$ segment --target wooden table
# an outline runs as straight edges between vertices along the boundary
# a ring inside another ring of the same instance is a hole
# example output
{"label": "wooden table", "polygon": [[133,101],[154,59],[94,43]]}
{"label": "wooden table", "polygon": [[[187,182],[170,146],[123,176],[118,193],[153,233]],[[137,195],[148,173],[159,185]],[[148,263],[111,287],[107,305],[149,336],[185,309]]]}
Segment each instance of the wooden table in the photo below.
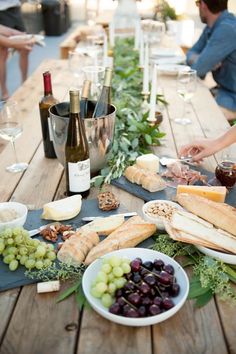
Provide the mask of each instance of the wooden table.
{"label": "wooden table", "polygon": [[[37,295],[35,285],[30,285],[0,293],[0,354],[70,354],[74,353],[87,354],[174,354],[203,354],[210,353],[215,354],[236,353],[236,307],[222,302],[217,298],[201,309],[194,309],[192,301],[187,301],[181,310],[172,318],[160,324],[148,327],[136,328],[121,326],[104,319],[91,310],[78,311],[74,296],[58,304],[56,302],[57,294],[52,293]],[[58,99],[63,100],[67,97],[67,91],[71,84],[66,61],[58,60],[48,60],[43,62],[35,72],[13,96],[20,104],[22,121],[24,125],[23,135],[16,142],[19,159],[29,162],[29,167],[24,174],[10,174],[5,171],[5,166],[13,160],[13,152],[10,144],[2,144],[0,152],[0,197],[1,201],[13,200],[25,203],[33,208],[40,208],[46,202],[63,197],[65,189],[65,181],[62,167],[57,160],[44,158],[38,107],[38,102],[42,94],[42,72],[49,69],[52,73],[54,92]],[[160,154],[176,155],[179,148],[182,144],[192,141],[195,137],[214,137],[229,128],[227,123],[207,89],[200,84],[196,96],[192,99],[191,114],[194,123],[184,128],[175,124],[170,120],[181,112],[182,106],[175,92],[175,80],[163,77],[160,81],[169,104],[168,108],[164,113],[164,120],[160,128],[167,133],[162,145],[156,151]],[[119,194],[120,201],[130,210],[135,210],[140,214],[143,201],[111,186],[114,192]],[[214,171],[217,157],[211,157],[204,162],[204,167]],[[97,190],[91,190],[90,198],[95,197]],[[236,153],[235,147],[231,150]]]}

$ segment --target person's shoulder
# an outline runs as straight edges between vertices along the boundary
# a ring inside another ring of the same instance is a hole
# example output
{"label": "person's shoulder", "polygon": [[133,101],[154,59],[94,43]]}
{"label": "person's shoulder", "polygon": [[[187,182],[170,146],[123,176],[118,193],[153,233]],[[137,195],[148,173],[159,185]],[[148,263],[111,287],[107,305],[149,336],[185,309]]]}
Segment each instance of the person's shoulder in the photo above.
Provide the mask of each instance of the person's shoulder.
{"label": "person's shoulder", "polygon": [[225,29],[226,31],[227,29],[232,31],[232,30],[236,32],[236,17],[233,13],[227,12],[224,15],[220,24],[220,27]]}

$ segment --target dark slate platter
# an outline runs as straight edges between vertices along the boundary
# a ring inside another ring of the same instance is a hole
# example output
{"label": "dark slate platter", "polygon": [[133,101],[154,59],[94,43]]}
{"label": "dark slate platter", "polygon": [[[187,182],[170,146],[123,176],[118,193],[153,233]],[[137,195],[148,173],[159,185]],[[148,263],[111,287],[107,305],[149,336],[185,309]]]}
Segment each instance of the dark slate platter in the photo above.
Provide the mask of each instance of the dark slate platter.
{"label": "dark slate platter", "polygon": [[[38,282],[35,279],[33,280],[26,278],[24,273],[27,269],[21,265],[16,271],[12,272],[9,270],[8,265],[4,264],[0,256],[0,292],[6,290],[25,285],[34,283]],[[81,219],[86,216],[107,216],[114,215],[118,213],[126,212],[127,210],[124,206],[120,206],[117,210],[106,212],[99,210],[97,204],[97,200],[83,200],[81,211],[76,217],[67,221],[61,222],[64,224],[69,224],[75,227],[79,227],[85,224]],[[42,213],[42,209],[38,209],[40,210],[29,211],[26,222],[24,226],[25,229],[29,230],[37,228],[42,225],[50,223],[50,220],[43,220],[40,218]],[[34,237],[43,240],[40,235]],[[57,241],[60,242],[60,240]]]}
{"label": "dark slate platter", "polygon": [[[129,182],[123,175],[120,178],[112,180],[111,184],[126,191],[135,196],[147,202],[153,200],[174,200],[176,193],[176,188],[168,186],[162,191],[156,192],[150,192],[144,189],[139,185]],[[226,199],[226,203],[236,207],[236,185],[227,194]],[[201,174],[208,176],[208,181],[211,181],[214,177],[214,173],[208,171],[199,167],[191,166],[190,168],[201,172]],[[163,167],[161,171],[164,171]]]}

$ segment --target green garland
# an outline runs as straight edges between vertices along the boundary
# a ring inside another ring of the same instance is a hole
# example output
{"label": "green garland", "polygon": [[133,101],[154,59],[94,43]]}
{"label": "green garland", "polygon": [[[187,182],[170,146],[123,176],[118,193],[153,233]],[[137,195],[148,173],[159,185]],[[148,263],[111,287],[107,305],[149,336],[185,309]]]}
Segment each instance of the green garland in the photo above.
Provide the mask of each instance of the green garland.
{"label": "green garland", "polygon": [[[108,157],[108,166],[101,171],[101,175],[94,178],[92,182],[95,186],[99,186],[105,183],[109,183],[112,179],[120,177],[127,166],[133,164],[137,156],[151,151],[151,145],[160,145],[160,140],[165,134],[159,131],[158,126],[152,126],[147,122],[148,112],[142,109],[143,98],[141,93],[142,89],[142,73],[138,66],[138,52],[133,50],[134,44],[133,39],[117,39],[114,51],[114,72],[112,84],[113,90],[113,102],[117,109],[116,118],[116,122],[113,145]],[[162,95],[156,98],[165,103]]]}
{"label": "green garland", "polygon": [[177,260],[185,267],[189,266],[192,268],[193,276],[190,280],[190,289],[188,297],[190,299],[195,299],[195,307],[201,307],[207,304],[216,293],[223,300],[233,300],[236,304],[236,293],[230,284],[236,283],[236,270],[234,266],[230,266],[214,259],[213,258],[202,254],[192,245],[174,241],[168,235],[164,234],[156,237],[154,245],[150,248],[166,254],[173,258],[179,256],[183,256]]}

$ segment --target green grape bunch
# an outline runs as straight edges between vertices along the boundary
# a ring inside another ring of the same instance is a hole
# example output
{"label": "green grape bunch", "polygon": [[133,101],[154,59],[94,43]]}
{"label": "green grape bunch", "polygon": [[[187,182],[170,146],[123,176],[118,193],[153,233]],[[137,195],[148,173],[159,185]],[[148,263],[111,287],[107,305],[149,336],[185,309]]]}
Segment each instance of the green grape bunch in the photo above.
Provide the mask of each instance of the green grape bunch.
{"label": "green grape bunch", "polygon": [[36,239],[32,239],[29,235],[28,231],[20,227],[11,229],[9,228],[0,232],[0,254],[3,258],[3,262],[8,265],[10,270],[14,271],[21,265],[30,270],[34,268],[39,270],[51,266],[53,262],[56,258],[56,254],[54,250],[54,246],[52,245]]}

